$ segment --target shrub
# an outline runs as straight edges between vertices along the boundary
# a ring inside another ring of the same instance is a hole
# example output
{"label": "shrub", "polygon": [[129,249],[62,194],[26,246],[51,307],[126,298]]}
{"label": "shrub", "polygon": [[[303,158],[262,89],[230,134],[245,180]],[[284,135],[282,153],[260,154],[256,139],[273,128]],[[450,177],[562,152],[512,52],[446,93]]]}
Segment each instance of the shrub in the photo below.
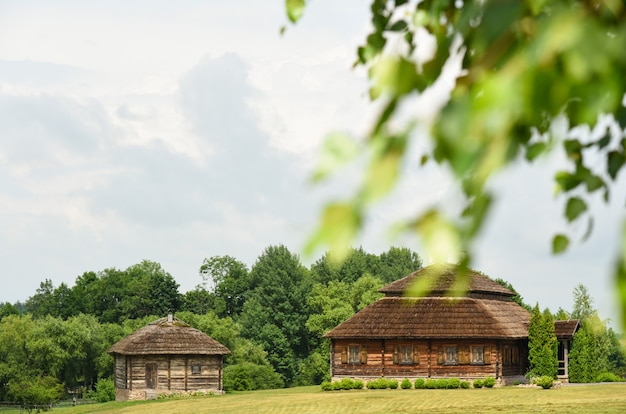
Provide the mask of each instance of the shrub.
{"label": "shrub", "polygon": [[115,401],[115,384],[113,379],[102,378],[98,380],[94,391],[90,391],[88,395],[90,399],[91,398],[100,403],[111,401]]}
{"label": "shrub", "polygon": [[552,387],[553,385],[553,378],[549,376],[542,376],[535,379],[534,383],[544,389],[548,389]]}
{"label": "shrub", "polygon": [[460,388],[461,381],[457,378],[451,378],[447,380],[447,387],[445,388],[452,389],[456,389]]}
{"label": "shrub", "polygon": [[382,389],[386,388],[386,380],[383,378],[379,378],[379,379],[367,381],[366,385],[367,389]]}
{"label": "shrub", "polygon": [[488,388],[492,388],[494,387],[496,383],[496,379],[492,377],[487,377],[483,379],[483,386]]}
{"label": "shrub", "polygon": [[427,389],[433,389],[437,388],[437,380],[429,378],[425,380],[425,381],[424,387]]}
{"label": "shrub", "polygon": [[398,381],[396,380],[383,378],[379,378],[375,380],[371,380],[366,383],[366,387],[369,389],[397,389],[398,387]]}
{"label": "shrub", "polygon": [[425,380],[423,378],[419,378],[415,380],[414,385],[415,389],[424,389],[426,388],[425,384]]}
{"label": "shrub", "polygon": [[329,391],[333,390],[333,387],[331,382],[329,381],[323,381],[321,385],[321,389],[324,391]]}
{"label": "shrub", "polygon": [[404,389],[410,389],[412,388],[412,384],[411,381],[407,378],[406,378],[402,380],[401,384],[401,388]]}
{"label": "shrub", "polygon": [[439,379],[435,380],[435,388],[438,389],[444,389],[448,388],[448,380],[446,379]]}
{"label": "shrub", "polygon": [[227,366],[223,371],[224,375],[223,384],[224,390],[228,391],[232,390],[241,391],[264,389],[282,388],[284,384],[283,380],[280,374],[276,373],[271,366],[257,364],[248,362],[236,364]]}
{"label": "shrub", "polygon": [[624,379],[613,373],[609,372],[605,372],[598,374],[595,379],[595,382],[620,382],[624,380]]}
{"label": "shrub", "polygon": [[461,381],[460,384],[460,388],[465,389],[469,389],[471,385],[469,381]]}
{"label": "shrub", "polygon": [[483,380],[479,379],[475,379],[473,382],[473,387],[476,388],[482,388],[483,386]]}

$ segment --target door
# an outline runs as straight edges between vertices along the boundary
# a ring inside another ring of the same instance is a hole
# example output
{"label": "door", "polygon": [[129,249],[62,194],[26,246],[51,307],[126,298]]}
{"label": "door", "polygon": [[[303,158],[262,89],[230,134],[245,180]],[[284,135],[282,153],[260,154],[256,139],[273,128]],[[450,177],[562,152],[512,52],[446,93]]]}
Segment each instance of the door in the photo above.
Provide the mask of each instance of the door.
{"label": "door", "polygon": [[149,389],[156,389],[157,387],[157,364],[155,363],[147,363],[145,367],[146,383],[146,388]]}

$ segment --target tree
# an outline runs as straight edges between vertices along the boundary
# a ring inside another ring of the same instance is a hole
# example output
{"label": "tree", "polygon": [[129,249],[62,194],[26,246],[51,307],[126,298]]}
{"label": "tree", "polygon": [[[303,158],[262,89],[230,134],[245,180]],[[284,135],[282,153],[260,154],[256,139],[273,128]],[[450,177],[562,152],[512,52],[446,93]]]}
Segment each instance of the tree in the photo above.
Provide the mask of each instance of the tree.
{"label": "tree", "polygon": [[250,284],[251,288],[239,319],[242,327],[242,336],[251,339],[263,346],[275,370],[283,376],[288,384],[292,382],[297,368],[298,361],[306,357],[309,350],[309,339],[306,327],[309,311],[306,300],[311,288],[310,277],[307,269],[301,264],[298,256],[290,252],[286,246],[269,246],[259,257],[250,272]]}
{"label": "tree", "polygon": [[7,302],[0,304],[0,322],[5,316],[14,315],[18,315],[19,311],[16,306],[8,302]]}
{"label": "tree", "polygon": [[220,316],[235,316],[240,314],[246,299],[245,295],[250,288],[250,281],[248,271],[246,265],[230,256],[214,256],[210,258],[205,258],[200,268],[200,275],[203,280],[203,287],[214,293],[216,300],[214,307]]}
{"label": "tree", "polygon": [[[619,0],[590,1],[548,0],[466,2],[429,0],[414,3],[406,0],[370,0],[372,31],[357,51],[356,64],[368,68],[371,99],[379,102],[382,109],[362,143],[345,134],[333,134],[327,141],[314,179],[323,180],[362,153],[367,157],[361,185],[351,196],[328,204],[323,211],[319,226],[309,240],[307,251],[328,245],[337,258],[346,258],[351,242],[364,225],[367,211],[373,204],[389,194],[401,176],[400,166],[407,160],[411,141],[420,138],[419,128],[428,127],[430,143],[419,147],[422,166],[432,160],[453,174],[466,199],[466,207],[460,217],[447,215],[440,208],[431,207],[405,218],[401,228],[423,239],[427,255],[437,262],[445,262],[454,256],[465,265],[470,265],[476,236],[485,225],[494,197],[488,185],[491,178],[506,166],[525,160],[531,163],[559,146],[567,157],[568,167],[555,173],[554,179],[564,206],[563,215],[569,223],[586,222],[585,239],[594,227],[589,199],[599,193],[607,202],[626,161],[626,109],[623,102],[626,89],[626,55],[623,51],[626,40],[626,6]],[[454,80],[450,98],[428,119],[401,113],[415,98],[443,78]],[[625,225],[614,269],[622,304],[622,319],[626,325],[626,229]],[[294,24],[303,15],[305,0],[286,1],[287,16]],[[419,61],[416,46],[428,37],[436,41],[433,55]],[[560,232],[552,238],[552,252],[557,254],[567,250],[571,236]],[[554,125],[567,124],[567,132],[562,135]]]}
{"label": "tree", "polygon": [[387,252],[384,252],[379,255],[378,268],[375,274],[382,280],[385,285],[406,276],[416,271],[422,267],[422,260],[417,253],[407,248],[403,247],[400,248],[392,246]]}
{"label": "tree", "polygon": [[[532,307],[528,304],[524,303],[523,298],[510,283],[500,278],[495,278],[497,279],[493,280],[502,286],[514,292],[514,296],[511,297],[512,300],[519,305],[530,311],[532,311]],[[559,319],[558,317],[555,319]]]}
{"label": "tree", "polygon": [[41,377],[22,379],[14,379],[9,384],[9,396],[16,402],[20,403],[27,408],[30,413],[34,407],[46,407],[59,400],[63,395],[63,385],[59,383],[55,377],[49,376],[43,376]]}
{"label": "tree", "polygon": [[596,311],[593,306],[593,301],[587,289],[584,285],[580,284],[575,287],[573,292],[574,300],[574,305],[571,314],[571,319],[578,319],[584,321],[593,316]]}
{"label": "tree", "polygon": [[529,371],[528,375],[532,377],[548,376],[552,378],[556,378],[558,371],[558,341],[555,334],[554,319],[547,309],[542,314],[537,303],[532,312],[529,327],[528,340],[529,356]]}
{"label": "tree", "polygon": [[569,362],[568,369],[569,381],[573,383],[584,383],[593,382],[596,373],[594,371],[594,346],[595,338],[586,326],[583,325],[574,335],[572,344],[572,348],[569,354]]}
{"label": "tree", "polygon": [[163,269],[160,264],[155,262],[145,260],[138,264],[133,265],[126,269],[124,277],[126,283],[123,287],[125,293],[120,302],[120,306],[125,318],[137,318],[149,315],[166,315],[170,312],[177,311],[180,307],[182,302],[180,293],[178,291],[179,285],[170,274]]}

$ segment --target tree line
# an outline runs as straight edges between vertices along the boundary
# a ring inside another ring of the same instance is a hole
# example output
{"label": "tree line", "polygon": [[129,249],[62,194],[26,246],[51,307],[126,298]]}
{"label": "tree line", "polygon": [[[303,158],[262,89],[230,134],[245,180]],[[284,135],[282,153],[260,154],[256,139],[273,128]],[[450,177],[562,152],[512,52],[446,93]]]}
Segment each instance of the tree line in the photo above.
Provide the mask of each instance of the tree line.
{"label": "tree line", "polygon": [[201,281],[196,288],[183,294],[174,278],[156,262],[144,261],[122,270],[113,268],[86,272],[77,277],[73,286],[62,283],[57,286],[49,279],[44,280],[34,294],[24,302],[0,304],[0,401],[21,401],[25,400],[24,390],[35,390],[43,382],[57,391],[94,388],[99,379],[111,378],[113,371],[113,358],[106,353],[109,346],[139,328],[169,312],[226,345],[233,352],[225,359],[224,388],[241,390],[313,384],[318,384],[328,377],[329,344],[322,334],[381,296],[377,289],[420,268],[423,260],[410,249],[393,247],[379,255],[368,253],[361,248],[353,249],[347,260],[338,265],[327,253],[307,268],[301,262],[300,257],[284,246],[267,246],[251,268],[231,256],[217,256],[204,259],[199,270]]}
{"label": "tree line", "polygon": [[[346,260],[339,265],[327,253],[307,268],[296,255],[283,245],[266,247],[251,268],[231,256],[216,256],[204,259],[199,269],[200,283],[193,289],[183,294],[174,278],[157,263],[146,260],[122,270],[111,268],[96,272],[86,272],[77,277],[73,286],[62,283],[55,287],[51,279],[44,280],[34,294],[24,302],[0,304],[0,401],[25,401],[37,393],[60,396],[63,392],[81,390],[86,394],[104,383],[112,392],[113,358],[105,352],[113,343],[169,312],[226,345],[233,352],[225,358],[224,387],[228,390],[245,390],[315,384],[329,379],[329,342],[322,335],[380,297],[379,288],[420,268],[423,260],[410,249],[393,247],[377,256],[360,249],[352,249]],[[591,382],[607,372],[622,377],[626,370],[626,361],[617,336],[598,315],[584,285],[574,290],[574,307],[571,313],[559,309],[555,314],[530,307],[507,281],[495,279],[499,283],[515,292],[514,300],[532,312],[529,334],[529,375],[547,375],[555,377],[558,364],[554,319],[581,319],[581,326],[574,339],[570,356],[570,379],[575,382]]]}

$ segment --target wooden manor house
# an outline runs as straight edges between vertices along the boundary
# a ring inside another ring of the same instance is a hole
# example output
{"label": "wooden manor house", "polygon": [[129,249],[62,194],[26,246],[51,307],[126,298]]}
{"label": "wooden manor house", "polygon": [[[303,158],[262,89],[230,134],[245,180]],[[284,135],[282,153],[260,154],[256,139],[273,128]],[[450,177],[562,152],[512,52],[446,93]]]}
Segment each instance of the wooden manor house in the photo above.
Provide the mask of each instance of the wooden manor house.
{"label": "wooden manor house", "polygon": [[161,318],[134,332],[110,347],[108,351],[115,358],[115,379],[116,401],[155,399],[160,394],[194,391],[222,393],[222,378],[223,356],[231,353],[226,347],[206,334],[192,327],[170,314],[167,318]]}
{"label": "wooden manor house", "polygon": [[[405,378],[455,377],[469,380],[486,377],[493,377],[503,384],[520,378],[528,371],[528,329],[531,313],[511,299],[515,293],[476,271],[467,270],[465,297],[450,297],[448,293],[456,281],[456,266],[449,265],[425,267],[380,289],[385,296],[360,311],[324,335],[331,339],[331,376],[333,380],[347,377],[367,379],[376,377]],[[559,321],[555,326],[559,343],[559,377],[567,381],[567,353],[578,325],[577,321]],[[428,297],[410,297],[416,283],[427,283],[432,280]]]}

